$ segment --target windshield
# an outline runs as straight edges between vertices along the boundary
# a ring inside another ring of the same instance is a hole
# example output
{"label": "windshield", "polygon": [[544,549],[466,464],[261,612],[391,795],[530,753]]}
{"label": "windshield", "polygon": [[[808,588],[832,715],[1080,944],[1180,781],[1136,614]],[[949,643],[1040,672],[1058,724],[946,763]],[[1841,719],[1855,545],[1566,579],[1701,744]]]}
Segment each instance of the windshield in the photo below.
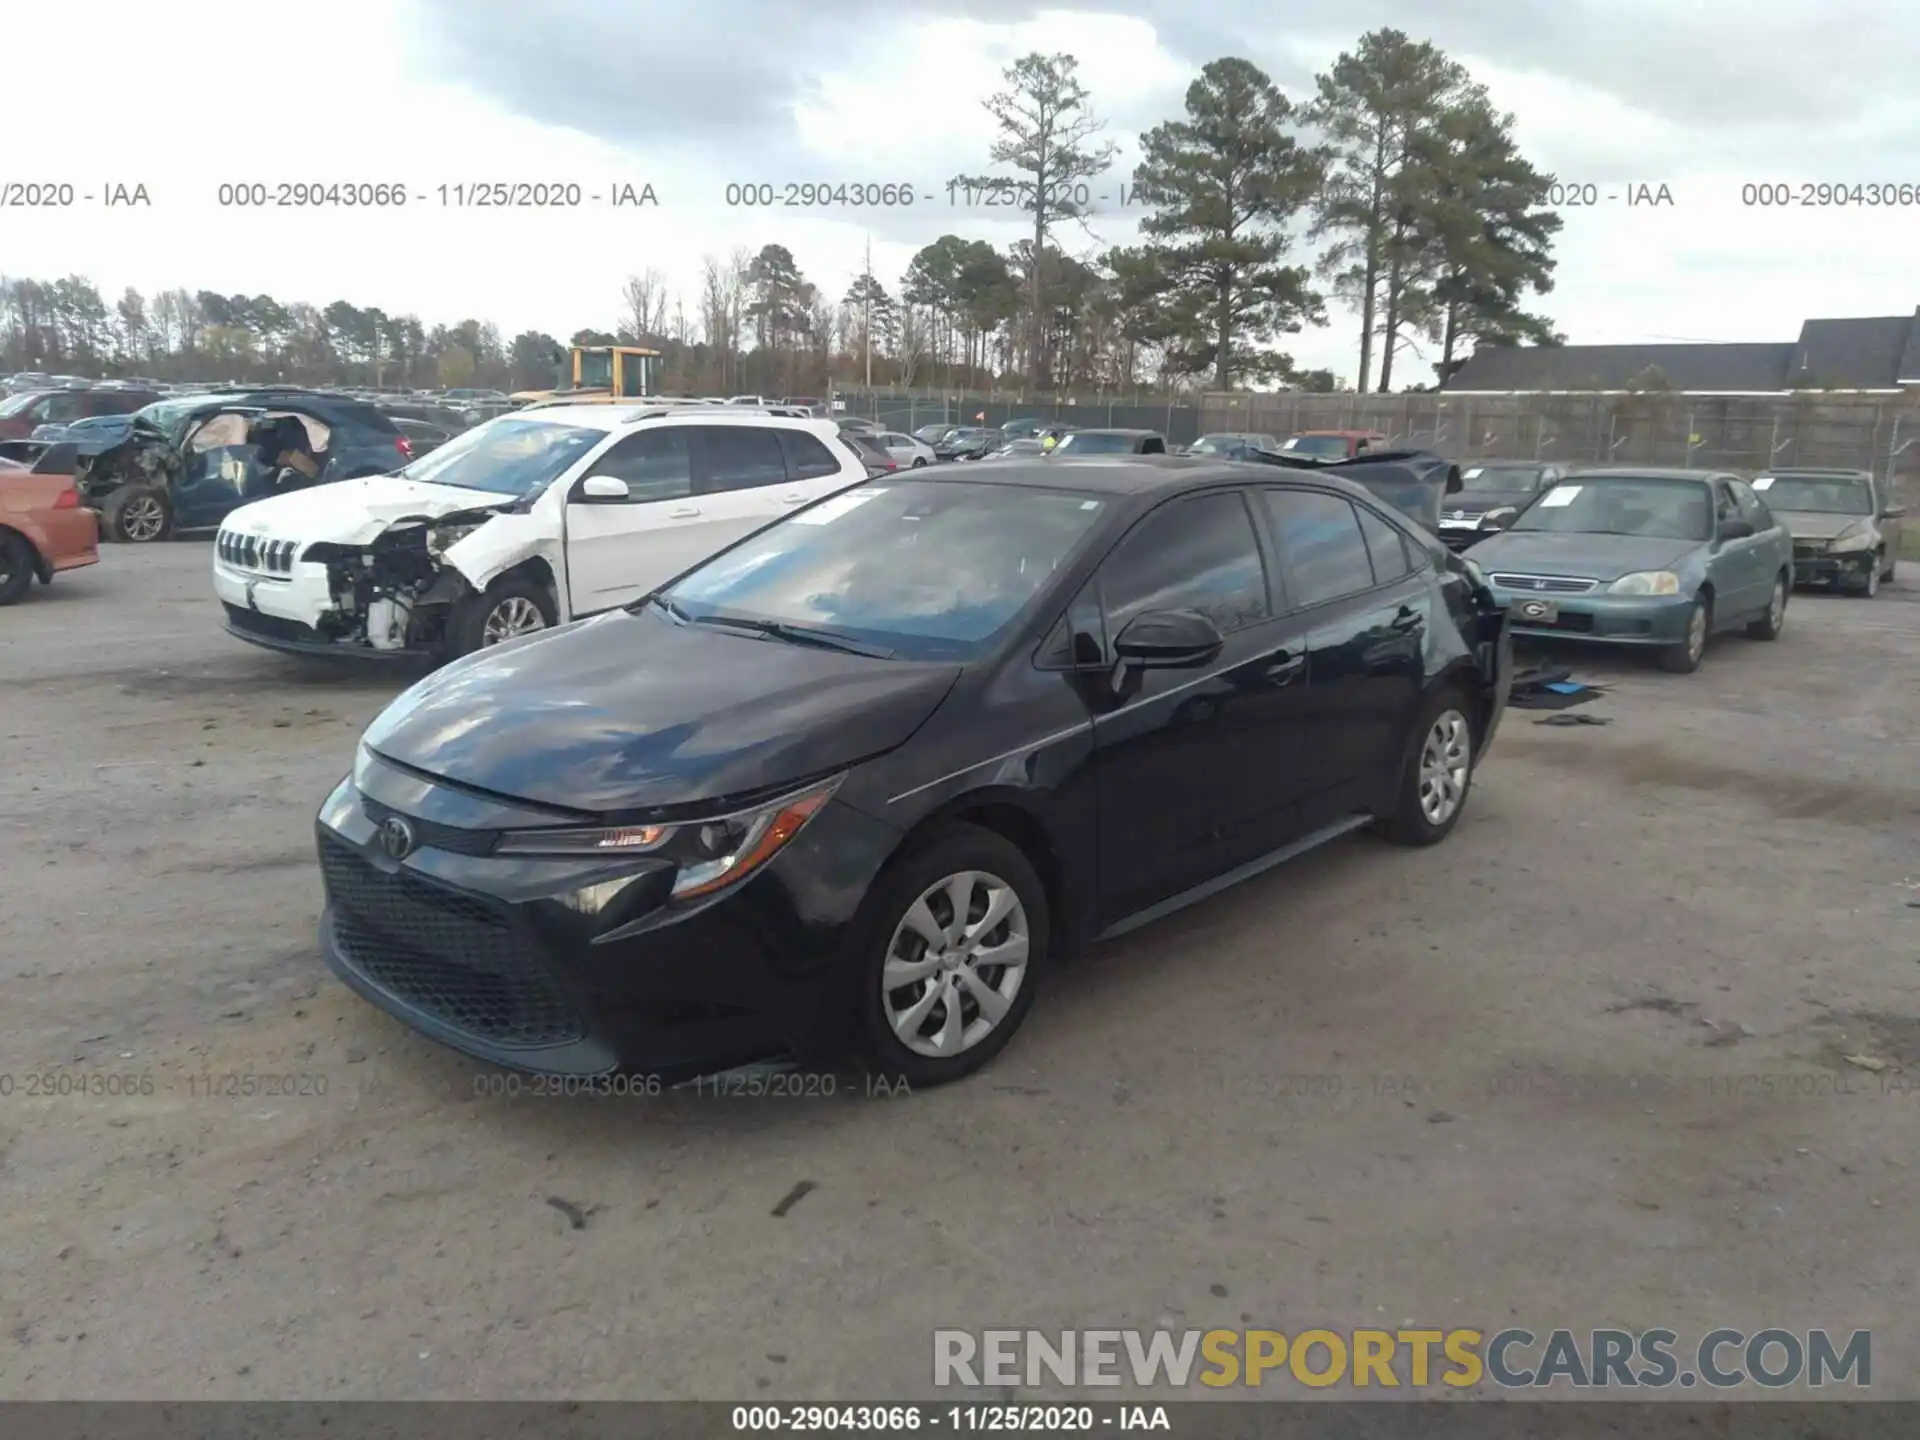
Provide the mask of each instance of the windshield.
{"label": "windshield", "polygon": [[1529,531],[1604,534],[1700,541],[1711,539],[1711,511],[1707,488],[1704,483],[1679,479],[1624,476],[1561,482],[1528,507],[1509,528],[1509,533]]}
{"label": "windshield", "polygon": [[0,418],[10,417],[21,413],[43,397],[43,392],[35,391],[26,391],[12,396],[0,403]]}
{"label": "windshield", "polygon": [[1543,473],[1543,466],[1481,466],[1462,470],[1462,491],[1466,493],[1530,494],[1538,490]]}
{"label": "windshield", "polygon": [[1321,435],[1297,435],[1285,441],[1284,449],[1289,452],[1317,457],[1344,458],[1349,454],[1348,440],[1344,436]]}
{"label": "windshield", "polygon": [[904,660],[965,660],[977,653],[1011,622],[1078,548],[1103,512],[1104,502],[1079,493],[986,484],[904,481],[847,491],[773,525],[674,584],[665,596],[691,616],[767,620],[833,632],[888,649]]}
{"label": "windshield", "polygon": [[1194,454],[1235,454],[1246,448],[1248,443],[1243,437],[1232,435],[1210,435],[1199,438],[1190,449]]}
{"label": "windshield", "polygon": [[1136,437],[1124,434],[1089,432],[1072,432],[1062,437],[1054,449],[1055,455],[1070,453],[1076,455],[1132,453],[1136,444]]}
{"label": "windshield", "polygon": [[395,474],[410,480],[528,498],[540,492],[607,436],[604,430],[509,417],[466,431]]}
{"label": "windshield", "polygon": [[1764,495],[1768,504],[1776,510],[1864,516],[1872,514],[1871,488],[1866,480],[1854,477],[1760,476],[1753,482],[1753,489]]}

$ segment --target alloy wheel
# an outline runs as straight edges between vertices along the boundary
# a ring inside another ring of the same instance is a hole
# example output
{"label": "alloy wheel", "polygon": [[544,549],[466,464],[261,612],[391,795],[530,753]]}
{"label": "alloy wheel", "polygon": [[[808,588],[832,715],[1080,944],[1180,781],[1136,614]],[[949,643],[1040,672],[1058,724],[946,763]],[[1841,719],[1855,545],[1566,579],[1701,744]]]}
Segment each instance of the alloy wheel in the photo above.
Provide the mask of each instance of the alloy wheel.
{"label": "alloy wheel", "polygon": [[165,513],[159,501],[151,496],[141,495],[130,498],[120,511],[120,529],[128,541],[138,543],[150,542],[158,538],[164,527]]}
{"label": "alloy wheel", "polygon": [[899,1042],[917,1055],[949,1059],[979,1045],[1009,1013],[1024,981],[1031,940],[1028,916],[1015,888],[1003,878],[983,871],[963,871],[934,882],[909,906],[893,932],[882,964],[882,1011]]}
{"label": "alloy wheel", "polygon": [[1419,765],[1419,801],[1423,815],[1429,824],[1437,827],[1446,824],[1460,807],[1465,795],[1471,763],[1471,732],[1467,720],[1459,711],[1450,709],[1442,713],[1432,725],[1423,743]]}
{"label": "alloy wheel", "polygon": [[526,597],[514,595],[502,599],[488,613],[482,630],[482,645],[489,646],[547,628],[547,622],[536,604]]}

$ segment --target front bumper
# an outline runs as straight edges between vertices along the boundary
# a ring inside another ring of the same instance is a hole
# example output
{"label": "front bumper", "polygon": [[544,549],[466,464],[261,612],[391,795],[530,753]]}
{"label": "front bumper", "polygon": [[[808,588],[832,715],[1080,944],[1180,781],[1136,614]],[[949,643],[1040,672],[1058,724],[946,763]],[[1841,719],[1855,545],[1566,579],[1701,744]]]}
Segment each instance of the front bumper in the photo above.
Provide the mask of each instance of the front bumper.
{"label": "front bumper", "polygon": [[277,574],[244,571],[215,558],[213,569],[214,589],[224,608],[227,633],[249,643],[284,653],[338,659],[416,664],[437,658],[423,649],[398,648],[387,650],[333,640],[316,628],[322,617],[333,613],[333,597],[326,565],[296,562],[289,573]]}
{"label": "front bumper", "polygon": [[[1694,601],[1688,596],[1632,596],[1601,593],[1563,595],[1516,592],[1490,587],[1512,616],[1512,634],[1523,637],[1579,640],[1630,646],[1667,646],[1684,642]],[[1544,599],[1557,605],[1557,616],[1552,623],[1529,623],[1512,609],[1517,603]]]}
{"label": "front bumper", "polygon": [[1879,559],[1871,549],[1836,553],[1829,551],[1804,549],[1796,544],[1792,560],[1794,584],[1859,584],[1866,582]]}
{"label": "front bumper", "polygon": [[[492,1064],[524,1072],[570,1076],[642,1072],[671,1082],[834,1042],[854,1012],[847,935],[868,886],[898,839],[893,831],[842,804],[830,803],[784,851],[733,889],[683,908],[666,902],[674,871],[658,862],[552,859],[460,853],[498,805],[423,782],[390,778],[380,793],[407,801],[405,809],[362,795],[349,778],[336,789],[317,818],[317,837],[326,891],[319,941],[329,968],[362,997],[438,1042]],[[376,817],[406,813],[421,838],[420,848],[396,863],[379,850]],[[581,914],[559,898],[618,877],[631,883],[598,915]]]}

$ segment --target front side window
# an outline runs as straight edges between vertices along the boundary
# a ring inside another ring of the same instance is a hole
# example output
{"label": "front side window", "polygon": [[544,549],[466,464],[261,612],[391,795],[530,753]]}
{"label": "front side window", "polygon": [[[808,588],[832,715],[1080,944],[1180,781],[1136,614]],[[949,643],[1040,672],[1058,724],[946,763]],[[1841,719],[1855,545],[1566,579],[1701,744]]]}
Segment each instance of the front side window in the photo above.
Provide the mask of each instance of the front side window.
{"label": "front side window", "polygon": [[1109,634],[1117,636],[1133,617],[1151,611],[1190,609],[1206,615],[1224,634],[1271,616],[1267,579],[1255,532],[1241,495],[1230,492],[1175,501],[1158,509],[1133,528],[1101,568],[1100,583]]}
{"label": "front side window", "polygon": [[1296,606],[1310,606],[1369,589],[1375,582],[1369,546],[1351,503],[1346,499],[1316,491],[1270,488],[1264,493],[1275,534],[1288,595]]}
{"label": "front side window", "polygon": [[591,475],[618,478],[628,485],[630,501],[645,502],[690,496],[693,486],[688,430],[684,427],[667,426],[628,436],[610,449],[593,465]]}
{"label": "front side window", "polygon": [[1106,501],[1082,493],[976,483],[899,481],[866,485],[825,499],[764,529],[678,581],[663,596],[695,621],[762,620],[830,632],[884,648],[900,659],[969,660],[1009,627],[1080,548],[1105,510]]}

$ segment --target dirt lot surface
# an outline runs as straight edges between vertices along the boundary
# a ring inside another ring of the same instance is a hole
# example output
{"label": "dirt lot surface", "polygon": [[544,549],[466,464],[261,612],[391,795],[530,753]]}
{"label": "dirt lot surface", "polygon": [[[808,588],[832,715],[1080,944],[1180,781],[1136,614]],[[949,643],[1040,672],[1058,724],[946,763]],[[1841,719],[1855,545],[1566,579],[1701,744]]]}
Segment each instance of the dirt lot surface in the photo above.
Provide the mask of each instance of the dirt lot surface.
{"label": "dirt lot surface", "polygon": [[[933,1327],[1239,1326],[1671,1327],[1690,1341],[1714,1326],[1872,1328],[1876,1395],[1915,1395],[1920,1022],[1920,592],[1913,574],[1874,602],[1796,596],[1781,642],[1719,641],[1695,677],[1574,655],[1579,675],[1611,683],[1603,728],[1548,728],[1511,713],[1457,834],[1436,851],[1400,852],[1359,836],[1132,936],[1056,979],[1023,1035],[987,1073],[949,1090],[883,1099],[845,1076],[833,1098],[486,1099],[484,1070],[417,1038],[334,983],[318,959],[311,815],[400,677],[304,668],[226,637],[210,595],[204,542],[122,549],[0,615],[0,974],[1,1393],[10,1397],[578,1397],[829,1398],[930,1396]],[[270,1099],[223,1093],[227,1076],[289,1076],[310,1093]],[[60,1093],[78,1077],[111,1077],[132,1096]]]}

